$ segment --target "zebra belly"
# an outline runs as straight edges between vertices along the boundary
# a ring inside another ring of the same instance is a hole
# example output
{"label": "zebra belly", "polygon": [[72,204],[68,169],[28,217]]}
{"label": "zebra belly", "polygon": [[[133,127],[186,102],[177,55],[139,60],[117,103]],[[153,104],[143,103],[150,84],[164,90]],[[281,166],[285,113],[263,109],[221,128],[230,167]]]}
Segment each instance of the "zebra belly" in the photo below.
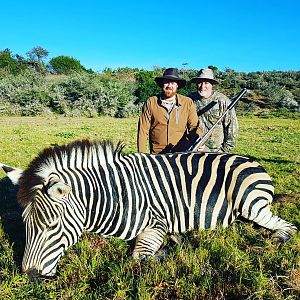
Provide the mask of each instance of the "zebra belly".
{"label": "zebra belly", "polygon": [[183,213],[176,213],[176,211],[173,212],[173,219],[168,226],[169,232],[178,232],[176,233],[185,232],[190,230],[207,229],[214,229],[219,226],[227,227],[231,223],[233,222],[236,217],[234,212],[232,210],[232,204],[225,199],[218,199],[216,200],[196,203],[188,207],[187,206],[183,209]]}

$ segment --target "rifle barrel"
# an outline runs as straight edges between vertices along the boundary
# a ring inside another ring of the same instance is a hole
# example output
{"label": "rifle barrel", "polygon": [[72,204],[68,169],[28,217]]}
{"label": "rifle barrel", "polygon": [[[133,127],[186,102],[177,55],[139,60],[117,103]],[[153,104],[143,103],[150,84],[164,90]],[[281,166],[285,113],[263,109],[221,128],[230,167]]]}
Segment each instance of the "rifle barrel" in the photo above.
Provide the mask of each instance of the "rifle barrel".
{"label": "rifle barrel", "polygon": [[214,125],[210,128],[208,132],[203,135],[202,137],[198,137],[196,141],[194,143],[188,150],[189,151],[193,151],[197,150],[200,146],[204,145],[212,133],[214,129],[217,125],[225,116],[228,112],[228,111],[232,109],[240,99],[247,91],[246,87],[245,89],[244,87],[233,99],[225,111],[218,119]]}

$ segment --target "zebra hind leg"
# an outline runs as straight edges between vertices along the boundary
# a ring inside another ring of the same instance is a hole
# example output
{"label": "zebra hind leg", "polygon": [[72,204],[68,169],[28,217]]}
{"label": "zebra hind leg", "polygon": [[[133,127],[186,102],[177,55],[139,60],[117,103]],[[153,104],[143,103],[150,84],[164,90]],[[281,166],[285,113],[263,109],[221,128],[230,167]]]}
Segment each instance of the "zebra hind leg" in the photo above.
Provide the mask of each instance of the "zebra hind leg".
{"label": "zebra hind leg", "polygon": [[252,207],[249,217],[249,213],[242,213],[243,217],[244,217],[252,221],[265,228],[275,231],[275,232],[272,236],[276,241],[281,242],[286,242],[298,231],[296,226],[284,220],[277,216],[272,214],[269,204],[265,200],[265,206],[262,207],[260,201]]}

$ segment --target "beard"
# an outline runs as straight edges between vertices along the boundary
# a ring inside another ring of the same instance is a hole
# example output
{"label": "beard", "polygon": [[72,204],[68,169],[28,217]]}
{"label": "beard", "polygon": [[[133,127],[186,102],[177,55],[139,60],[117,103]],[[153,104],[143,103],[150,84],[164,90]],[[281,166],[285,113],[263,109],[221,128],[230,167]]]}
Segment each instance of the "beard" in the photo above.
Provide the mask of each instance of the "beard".
{"label": "beard", "polygon": [[176,93],[177,92],[172,89],[164,89],[164,96],[165,98],[169,98],[173,97]]}

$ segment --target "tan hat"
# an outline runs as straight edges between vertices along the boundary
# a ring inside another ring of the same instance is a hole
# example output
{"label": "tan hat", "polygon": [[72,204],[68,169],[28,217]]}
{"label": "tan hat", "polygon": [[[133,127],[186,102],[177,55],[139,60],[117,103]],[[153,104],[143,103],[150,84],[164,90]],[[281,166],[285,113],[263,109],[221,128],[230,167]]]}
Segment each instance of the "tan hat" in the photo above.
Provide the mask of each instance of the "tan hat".
{"label": "tan hat", "polygon": [[208,69],[201,69],[198,73],[198,77],[195,77],[190,80],[190,82],[195,83],[197,83],[203,81],[208,81],[212,83],[213,84],[217,84],[219,83],[215,78],[213,71],[211,69],[207,68]]}

